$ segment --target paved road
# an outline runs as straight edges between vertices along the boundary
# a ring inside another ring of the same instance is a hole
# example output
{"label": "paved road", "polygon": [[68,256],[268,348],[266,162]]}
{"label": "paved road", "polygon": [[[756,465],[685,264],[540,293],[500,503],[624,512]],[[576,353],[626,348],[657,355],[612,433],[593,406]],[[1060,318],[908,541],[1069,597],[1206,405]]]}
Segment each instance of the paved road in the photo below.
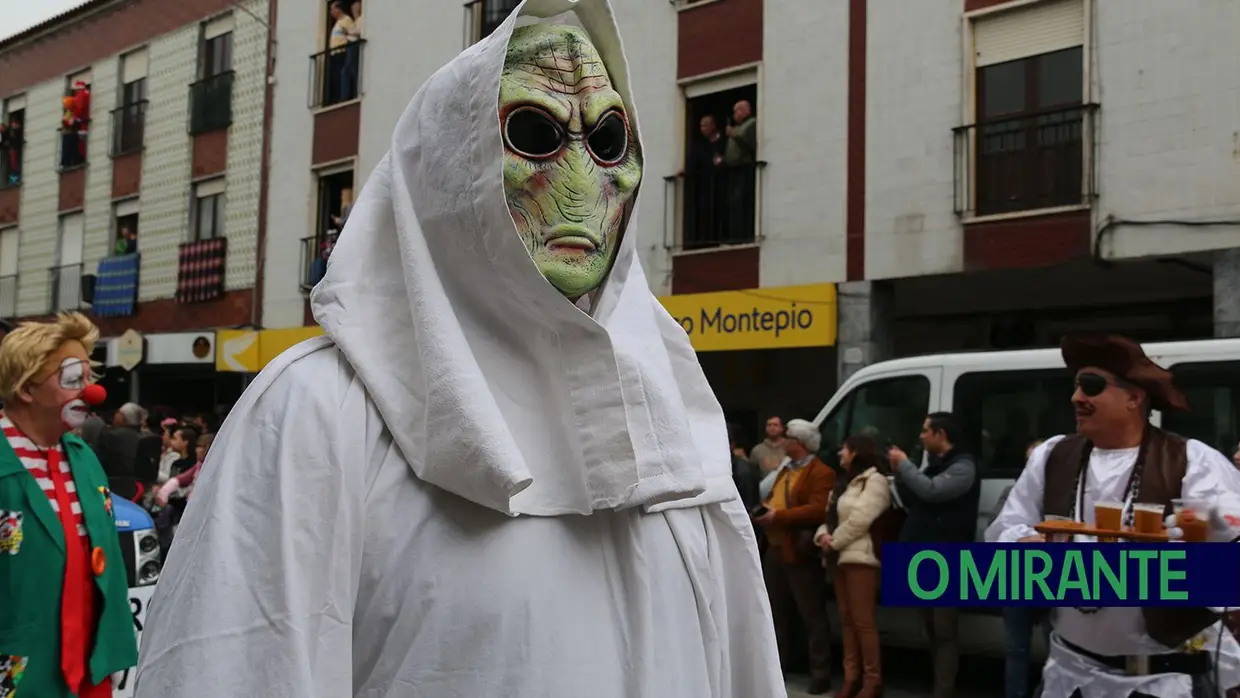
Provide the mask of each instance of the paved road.
{"label": "paved road", "polygon": [[[930,698],[931,679],[929,657],[923,652],[884,648],[885,682],[884,698]],[[1002,698],[1003,669],[1001,660],[975,657],[962,658],[962,665],[958,682],[957,698]],[[808,677],[794,676],[788,681],[788,698],[813,698],[803,691],[809,683]],[[836,683],[832,690],[839,687],[838,664]]]}

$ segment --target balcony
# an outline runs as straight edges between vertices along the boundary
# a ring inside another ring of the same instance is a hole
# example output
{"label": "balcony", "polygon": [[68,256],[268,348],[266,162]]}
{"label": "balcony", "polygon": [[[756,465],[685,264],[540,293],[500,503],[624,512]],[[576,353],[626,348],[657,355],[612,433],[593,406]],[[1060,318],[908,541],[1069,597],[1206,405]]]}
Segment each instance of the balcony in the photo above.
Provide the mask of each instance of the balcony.
{"label": "balcony", "polygon": [[0,137],[0,189],[19,186],[21,184],[24,153],[24,142],[19,134],[11,140]]}
{"label": "balcony", "polygon": [[196,135],[212,131],[227,129],[232,123],[231,99],[234,76],[234,71],[226,71],[205,78],[190,85],[190,115],[189,134]]}
{"label": "balcony", "polygon": [[19,277],[16,273],[11,275],[0,276],[0,318],[12,318],[17,316],[17,303],[18,281]]}
{"label": "balcony", "polygon": [[183,243],[179,246],[179,260],[176,295],[176,302],[181,303],[197,303],[217,300],[223,296],[225,288],[227,237],[214,237],[193,242]]}
{"label": "balcony", "polygon": [[148,105],[148,100],[141,100],[117,108],[111,111],[112,134],[110,150],[110,155],[115,157],[139,151],[143,148],[144,142],[145,118]]}
{"label": "balcony", "polygon": [[1089,205],[1097,194],[1094,164],[1096,157],[1095,130],[1099,105],[1087,104],[1020,115],[1012,118],[992,120],[954,128],[955,212],[965,218],[1015,214]]}
{"label": "balcony", "polygon": [[345,46],[323,51],[310,56],[309,90],[308,105],[311,109],[325,108],[357,99],[361,94],[362,62],[365,50],[365,39],[350,42]]}
{"label": "balcony", "polygon": [[87,164],[88,143],[90,127],[90,120],[73,127],[63,126],[57,130],[56,168],[59,173],[83,167]]}
{"label": "balcony", "polygon": [[705,171],[683,173],[665,178],[665,246],[670,249],[686,251],[753,243],[760,239],[760,204],[762,197],[762,176],[766,163],[760,161],[750,165],[720,167]]}
{"label": "balcony", "polygon": [[334,244],[334,235],[327,238],[320,236],[312,236],[301,239],[300,244],[299,288],[304,293],[309,293],[322,278],[326,271],[327,262]]}
{"label": "balcony", "polygon": [[466,47],[478,42],[492,34],[507,18],[518,5],[520,0],[473,0],[464,4],[465,14],[465,23],[464,34]]}
{"label": "balcony", "polygon": [[49,271],[50,295],[50,312],[56,312],[81,309],[81,294],[82,264],[78,263],[53,267]]}

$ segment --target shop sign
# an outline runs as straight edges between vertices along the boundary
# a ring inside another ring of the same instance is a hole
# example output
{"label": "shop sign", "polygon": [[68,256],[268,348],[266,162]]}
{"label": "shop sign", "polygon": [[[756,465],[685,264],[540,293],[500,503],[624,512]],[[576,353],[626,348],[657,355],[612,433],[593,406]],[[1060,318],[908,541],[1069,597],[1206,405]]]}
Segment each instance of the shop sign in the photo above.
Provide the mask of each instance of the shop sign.
{"label": "shop sign", "polygon": [[302,341],[323,334],[322,328],[317,326],[309,326],[257,331],[235,330],[217,330],[216,370],[223,372],[234,372],[257,373],[271,361],[287,349]]}
{"label": "shop sign", "polygon": [[835,344],[837,333],[837,300],[835,284],[810,285],[666,296],[658,299],[687,333],[695,350],[700,352],[737,350],[780,349],[831,346]]}
{"label": "shop sign", "polygon": [[141,334],[130,328],[118,338],[116,346],[117,350],[116,360],[118,365],[128,371],[134,370],[142,361],[144,357],[144,340]]}

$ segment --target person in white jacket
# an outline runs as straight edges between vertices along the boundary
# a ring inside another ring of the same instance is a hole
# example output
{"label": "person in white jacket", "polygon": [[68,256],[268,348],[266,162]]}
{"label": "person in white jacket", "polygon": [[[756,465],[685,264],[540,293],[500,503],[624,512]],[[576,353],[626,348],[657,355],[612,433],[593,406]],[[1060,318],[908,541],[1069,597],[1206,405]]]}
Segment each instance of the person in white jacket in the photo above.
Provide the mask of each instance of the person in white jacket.
{"label": "person in white jacket", "polygon": [[816,532],[815,543],[828,553],[828,564],[833,566],[833,577],[844,648],[844,685],[836,695],[840,698],[878,698],[882,693],[881,649],[876,616],[878,590],[880,585],[880,563],[871,533],[872,524],[892,505],[891,485],[887,478],[889,470],[886,460],[879,455],[876,442],[869,437],[856,435],[847,438],[839,453],[843,474],[838,480],[826,513],[826,521]]}
{"label": "person in white jacket", "polygon": [[257,375],[217,434],[150,605],[137,680],[137,698],[256,696],[267,698],[578,698],[778,698],[786,695],[752,527],[733,482],[724,417],[684,331],[653,296],[639,262],[634,197],[641,175],[641,143],[621,41],[607,0],[527,0],[489,37],[458,55],[419,90],[396,126],[389,151],[365,184],[310,303],[326,335],[292,347]]}

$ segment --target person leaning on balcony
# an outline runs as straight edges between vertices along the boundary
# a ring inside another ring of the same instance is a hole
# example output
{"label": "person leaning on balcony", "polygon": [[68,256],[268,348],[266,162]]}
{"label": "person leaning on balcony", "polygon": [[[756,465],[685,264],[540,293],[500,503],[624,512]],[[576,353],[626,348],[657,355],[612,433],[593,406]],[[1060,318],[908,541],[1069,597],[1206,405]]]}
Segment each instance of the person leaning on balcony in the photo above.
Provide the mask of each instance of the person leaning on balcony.
{"label": "person leaning on balcony", "polygon": [[788,667],[794,614],[799,613],[807,631],[811,682],[807,692],[812,695],[825,694],[831,687],[831,638],[826,606],[826,586],[822,571],[819,552],[813,544],[814,530],[820,524],[836,480],[835,471],[814,455],[820,445],[820,433],[810,422],[797,419],[788,421],[784,439],[784,448],[787,458],[780,467],[764,506],[754,511],[754,523],[764,528],[768,545],[763,555],[763,571],[775,624],[777,642],[783,665]]}
{"label": "person leaning on balcony", "polygon": [[814,542],[827,553],[827,561],[832,568],[844,650],[844,683],[835,698],[876,698],[882,694],[881,649],[876,617],[878,598],[880,563],[870,529],[892,503],[888,464],[879,456],[876,442],[867,436],[855,435],[847,439],[839,453],[843,475],[836,482],[826,514],[827,521],[816,532]]}

